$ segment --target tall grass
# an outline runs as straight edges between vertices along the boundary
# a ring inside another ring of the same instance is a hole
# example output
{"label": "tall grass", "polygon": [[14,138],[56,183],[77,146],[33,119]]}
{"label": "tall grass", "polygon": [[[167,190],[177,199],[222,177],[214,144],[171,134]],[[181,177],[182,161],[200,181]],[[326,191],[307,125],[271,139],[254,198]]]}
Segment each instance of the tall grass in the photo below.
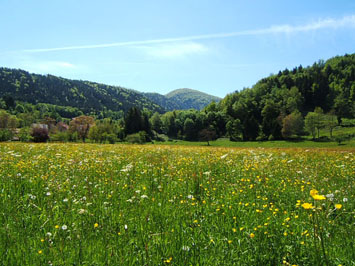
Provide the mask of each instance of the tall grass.
{"label": "tall grass", "polygon": [[[305,149],[245,149],[144,145],[42,144],[0,143],[0,261],[5,265],[258,265],[355,265],[354,245],[355,241],[354,187],[355,157],[353,151]],[[317,189],[319,195],[327,195],[324,200],[315,200],[310,194],[311,189]],[[305,208],[305,203],[311,204],[312,208]]]}

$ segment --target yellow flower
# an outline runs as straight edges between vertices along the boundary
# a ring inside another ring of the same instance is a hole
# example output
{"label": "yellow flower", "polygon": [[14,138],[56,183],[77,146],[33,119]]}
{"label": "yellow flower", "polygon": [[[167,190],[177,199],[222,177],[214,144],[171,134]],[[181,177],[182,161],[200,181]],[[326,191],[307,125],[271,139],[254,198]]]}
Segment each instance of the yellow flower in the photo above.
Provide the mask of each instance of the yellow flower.
{"label": "yellow flower", "polygon": [[235,232],[238,230],[236,228],[232,228],[232,231]]}
{"label": "yellow flower", "polygon": [[172,257],[170,257],[170,258],[165,260],[164,262],[166,263],[170,263],[172,261]]}
{"label": "yellow flower", "polygon": [[42,254],[43,253],[41,249],[40,251],[39,249],[38,254]]}
{"label": "yellow flower", "polygon": [[313,196],[318,194],[318,191],[314,189],[313,188],[310,192],[310,194],[313,198]]}
{"label": "yellow flower", "polygon": [[100,225],[97,223],[96,223],[94,224],[94,228],[96,228]]}
{"label": "yellow flower", "polygon": [[312,195],[313,199],[316,200],[325,200],[326,199],[325,196],[316,194],[317,195]]}
{"label": "yellow flower", "polygon": [[59,225],[55,225],[55,228],[58,229],[59,229]]}
{"label": "yellow flower", "polygon": [[303,203],[301,206],[305,209],[311,209],[315,207],[310,203]]}
{"label": "yellow flower", "polygon": [[341,209],[342,208],[342,204],[335,204],[335,208],[337,209]]}
{"label": "yellow flower", "polygon": [[254,232],[253,234],[252,232],[249,236],[251,237],[249,238],[254,238],[255,236]]}
{"label": "yellow flower", "polygon": [[232,240],[228,240],[228,244],[231,244],[232,242]]}

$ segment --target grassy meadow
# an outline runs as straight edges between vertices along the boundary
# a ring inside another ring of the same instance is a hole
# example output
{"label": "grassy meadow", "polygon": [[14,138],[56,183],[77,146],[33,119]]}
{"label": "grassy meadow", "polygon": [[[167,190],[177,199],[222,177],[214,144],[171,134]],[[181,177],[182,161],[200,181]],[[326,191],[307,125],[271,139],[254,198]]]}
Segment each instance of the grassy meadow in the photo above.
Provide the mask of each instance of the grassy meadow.
{"label": "grassy meadow", "polygon": [[351,148],[342,149],[292,148],[237,148],[155,145],[42,144],[0,143],[0,260],[3,265],[339,265],[355,265],[355,215],[354,211],[355,179],[355,150]]}

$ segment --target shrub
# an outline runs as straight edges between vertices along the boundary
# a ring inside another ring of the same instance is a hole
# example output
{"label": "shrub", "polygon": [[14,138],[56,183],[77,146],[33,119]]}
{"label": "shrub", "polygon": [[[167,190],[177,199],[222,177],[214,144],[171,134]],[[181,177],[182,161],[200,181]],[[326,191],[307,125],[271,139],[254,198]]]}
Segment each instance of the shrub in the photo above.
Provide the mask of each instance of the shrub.
{"label": "shrub", "polygon": [[24,127],[20,129],[18,136],[20,141],[25,142],[31,141],[32,139],[30,132],[30,128],[26,127]]}
{"label": "shrub", "polygon": [[12,131],[8,129],[0,129],[0,141],[7,141],[12,139],[13,135]]}
{"label": "shrub", "polygon": [[126,141],[130,143],[136,143],[140,144],[151,141],[151,140],[148,134],[144,131],[140,131],[140,132],[128,135],[126,138]]}
{"label": "shrub", "polygon": [[31,135],[33,137],[33,141],[36,142],[47,142],[49,139],[49,133],[47,128],[38,127],[34,127],[32,130]]}

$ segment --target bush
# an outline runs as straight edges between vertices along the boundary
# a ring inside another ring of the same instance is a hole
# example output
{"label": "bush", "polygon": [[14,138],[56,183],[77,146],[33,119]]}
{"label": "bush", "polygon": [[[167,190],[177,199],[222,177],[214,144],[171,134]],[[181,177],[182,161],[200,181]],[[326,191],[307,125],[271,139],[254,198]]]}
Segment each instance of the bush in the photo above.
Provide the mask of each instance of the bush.
{"label": "bush", "polygon": [[128,135],[126,138],[126,141],[130,143],[135,143],[140,144],[151,141],[151,140],[148,134],[144,131],[140,131],[140,132]]}
{"label": "bush", "polygon": [[54,134],[51,134],[50,138],[52,142],[53,141],[66,142],[70,140],[70,133],[66,131],[64,132],[58,132]]}
{"label": "bush", "polygon": [[25,142],[31,141],[32,139],[30,132],[30,128],[26,127],[24,127],[20,129],[18,136],[20,141]]}
{"label": "bush", "polygon": [[31,136],[33,137],[33,141],[36,142],[47,142],[49,139],[49,133],[47,128],[37,127],[36,127],[32,129]]}
{"label": "bush", "polygon": [[7,129],[0,129],[0,141],[7,141],[12,139],[13,138],[13,134],[11,130]]}

